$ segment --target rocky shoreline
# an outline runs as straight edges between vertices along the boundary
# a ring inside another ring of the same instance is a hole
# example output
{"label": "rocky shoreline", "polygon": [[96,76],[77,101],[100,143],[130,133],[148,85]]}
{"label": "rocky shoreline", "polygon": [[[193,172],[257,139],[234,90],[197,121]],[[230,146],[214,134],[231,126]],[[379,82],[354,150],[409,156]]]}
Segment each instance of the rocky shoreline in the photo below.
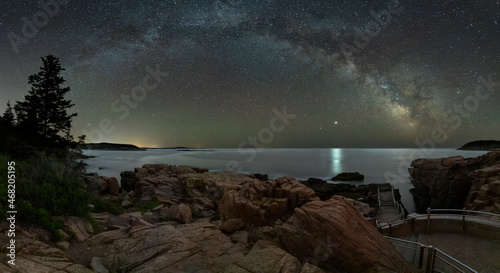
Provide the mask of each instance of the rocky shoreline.
{"label": "rocky shoreline", "polygon": [[[416,272],[365,217],[375,212],[366,203],[336,195],[336,191],[315,180],[308,183],[327,189],[319,198],[317,192],[291,177],[283,177],[272,180],[263,175],[246,175],[227,171],[210,172],[206,169],[187,166],[173,166],[161,164],[149,164],[121,174],[121,187],[116,178],[96,177],[92,176],[85,178],[87,189],[123,206],[127,212],[115,216],[108,213],[92,213],[93,225],[84,219],[73,217],[64,218],[65,228],[61,232],[65,241],[53,243],[45,233],[37,228],[20,227],[17,266],[11,267],[1,265],[0,270],[24,272],[49,272],[53,271],[68,272],[295,272]],[[328,190],[332,191],[332,196],[328,196]]]}
{"label": "rocky shoreline", "polygon": [[462,156],[434,159],[418,159],[413,161],[409,170],[413,183],[415,187],[412,191],[417,208],[417,212],[424,214],[427,208],[452,209],[464,209],[495,213],[500,215],[500,151],[494,151],[475,158],[463,158]]}

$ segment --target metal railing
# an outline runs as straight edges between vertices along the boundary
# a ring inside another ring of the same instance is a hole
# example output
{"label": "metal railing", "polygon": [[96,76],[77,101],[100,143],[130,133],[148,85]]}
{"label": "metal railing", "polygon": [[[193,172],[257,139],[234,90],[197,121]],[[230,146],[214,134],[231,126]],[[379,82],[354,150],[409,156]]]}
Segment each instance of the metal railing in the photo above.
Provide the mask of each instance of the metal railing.
{"label": "metal railing", "polygon": [[[487,212],[478,211],[462,209],[433,209],[427,208],[427,214],[422,214],[404,219],[397,216],[384,223],[379,223],[376,219],[375,223],[379,229],[389,226],[394,226],[404,224],[409,221],[414,221],[420,219],[426,219],[427,223],[426,228],[427,233],[430,233],[430,228],[431,220],[432,216],[443,217],[445,216],[450,218],[457,217],[461,216],[462,223],[461,221],[462,228],[461,226],[462,231],[465,231],[465,226],[466,222],[480,222],[483,224],[498,228],[500,228],[500,214],[496,214]],[[438,213],[433,215],[432,212],[455,212],[454,214]],[[493,218],[489,217],[482,217],[478,215],[485,215],[497,217],[498,219]],[[475,218],[477,221],[470,220]]]}
{"label": "metal railing", "polygon": [[[396,217],[391,218],[387,221],[384,223],[389,223],[394,221],[397,220],[404,220],[405,218],[405,211],[403,206],[401,203],[397,202],[394,193],[394,186],[391,185],[391,191],[392,201],[389,203],[385,203],[388,205],[392,205],[399,215],[395,216]],[[381,201],[380,194],[380,187],[377,187],[378,195],[379,215],[381,214],[381,206],[383,205],[383,201]]]}
{"label": "metal railing", "polygon": [[[382,223],[374,218],[374,223],[381,234],[391,236],[402,237],[414,234],[423,233],[430,234],[433,230],[434,232],[457,233],[466,233],[470,235],[482,237],[496,240],[500,240],[500,215],[492,213],[468,210],[448,209],[428,209],[426,214],[411,216],[406,219],[386,222]],[[481,215],[485,215],[489,217],[494,216],[499,217],[496,219],[481,217]],[[443,214],[443,212],[455,212],[455,214]],[[440,214],[432,214],[432,212],[437,212]],[[460,212],[463,214],[456,214]]]}
{"label": "metal railing", "polygon": [[[477,273],[478,271],[475,270],[461,262],[437,248],[434,248],[434,254],[433,252],[434,258],[434,260],[432,264],[433,268],[431,269],[434,271],[436,267],[440,268],[440,266],[436,266],[436,264],[435,260],[437,259],[443,262],[443,263],[456,270],[463,273],[468,272],[473,272]],[[433,246],[428,246],[431,247]]]}
{"label": "metal railing", "polygon": [[[434,212],[451,212],[470,213],[479,214],[483,215],[487,215],[497,217],[500,219],[500,214],[498,214],[487,212],[470,210],[462,209],[434,209],[428,208],[427,211]],[[488,219],[496,220],[500,222],[500,220],[489,218]],[[465,215],[468,216],[476,216],[474,215]]]}
{"label": "metal railing", "polygon": [[[452,269],[464,273],[470,272],[477,273],[477,271],[468,266],[449,255],[442,251],[436,248],[431,245],[425,245],[417,242],[386,236],[384,236],[392,242],[394,246],[404,247],[404,251],[408,248],[408,244],[415,246],[417,248],[409,248],[415,251],[415,256],[418,255],[418,259],[414,259],[413,263],[416,267],[417,265],[419,269],[423,269],[425,263],[425,273],[437,272],[441,272],[443,270]],[[436,259],[442,262],[442,265],[436,265]],[[395,243],[393,241],[406,244],[407,245],[403,245]],[[416,260],[419,263],[415,264]],[[427,249],[427,253],[425,252]]]}
{"label": "metal railing", "polygon": [[[381,204],[380,195],[380,187],[377,186],[377,194],[378,204],[379,208],[380,208]],[[379,210],[379,214],[381,213],[380,209]]]}

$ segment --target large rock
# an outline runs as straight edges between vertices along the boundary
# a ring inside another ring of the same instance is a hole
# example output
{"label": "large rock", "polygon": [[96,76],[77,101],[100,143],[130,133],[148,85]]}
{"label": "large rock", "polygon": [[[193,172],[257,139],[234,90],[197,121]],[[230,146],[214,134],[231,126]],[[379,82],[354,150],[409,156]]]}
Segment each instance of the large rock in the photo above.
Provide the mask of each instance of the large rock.
{"label": "large rock", "polygon": [[291,177],[282,177],[270,182],[255,180],[244,183],[239,188],[226,190],[219,204],[219,211],[222,220],[237,219],[241,219],[249,225],[256,226],[274,225],[276,220],[280,220],[284,221],[293,214],[293,209],[313,200],[319,200],[314,191]]}
{"label": "large rock", "polygon": [[178,203],[184,196],[183,183],[180,183],[178,177],[184,174],[199,174],[207,170],[194,167],[180,166],[180,167],[163,164],[147,164],[140,168],[136,168],[134,172],[134,178],[128,177],[127,180],[136,180],[134,191],[136,195],[140,200],[145,201],[154,200],[164,202]]}
{"label": "large rock", "polygon": [[183,204],[178,204],[180,205],[174,205],[168,209],[167,214],[166,212],[166,217],[170,219],[184,224],[193,222],[193,219],[192,214],[190,209],[187,205]]}
{"label": "large rock", "polygon": [[363,218],[361,214],[343,197],[335,196],[326,201],[313,201],[295,209],[295,214],[282,225],[277,225],[278,235],[285,250],[297,257],[304,263],[308,262],[317,265],[321,268],[335,272],[417,272],[396,250],[393,245],[380,234],[376,228]]}
{"label": "large rock", "polygon": [[86,219],[71,216],[66,219],[64,224],[67,231],[73,234],[74,234],[74,239],[80,242],[84,241],[92,236],[94,231],[92,226]]}
{"label": "large rock", "polygon": [[92,273],[92,271],[83,265],[74,263],[68,258],[64,252],[59,249],[50,246],[42,242],[25,237],[21,234],[16,235],[16,254],[15,265],[4,266],[0,266],[1,272],[18,272],[22,273],[43,272],[56,272],[79,273]]}
{"label": "large rock", "polygon": [[91,267],[94,273],[109,273],[109,271],[103,264],[103,262],[101,258],[97,257],[93,257],[91,260]]}
{"label": "large rock", "polygon": [[364,175],[363,175],[358,172],[344,172],[342,173],[341,173],[332,178],[333,181],[363,181],[364,179]]}
{"label": "large rock", "polygon": [[278,247],[267,241],[261,240],[255,244],[248,255],[247,255],[241,260],[227,267],[223,272],[226,273],[280,273],[300,273],[302,266],[299,260],[295,257]]}
{"label": "large rock", "polygon": [[[331,198],[335,193],[337,188],[337,184],[329,183],[327,181],[315,178],[309,178],[309,179],[305,181],[301,181],[303,184],[314,190],[317,196],[322,200],[327,200]],[[349,188],[356,187],[353,185],[349,185]]]}
{"label": "large rock", "polygon": [[131,171],[125,171],[120,173],[121,181],[121,186],[124,191],[129,192],[134,190],[136,181],[135,173]]}
{"label": "large rock", "polygon": [[120,272],[167,272],[171,273],[182,272],[219,272],[229,265],[242,259],[247,250],[241,245],[232,243],[229,237],[221,233],[213,224],[199,222],[188,225],[181,225],[176,227],[163,223],[145,226],[139,226],[101,233],[95,237],[93,251],[102,258],[104,267]]}
{"label": "large rock", "polygon": [[467,164],[465,160],[461,155],[453,157],[434,159],[418,159],[413,161],[409,170],[410,175],[412,179],[411,181],[415,187],[412,191],[418,212],[423,214],[427,208],[462,209],[466,198],[470,189],[471,183],[467,178]]}
{"label": "large rock", "polygon": [[222,223],[220,227],[221,230],[227,233],[232,233],[238,230],[239,230],[243,229],[246,225],[246,223],[240,219],[231,219]]}
{"label": "large rock", "polygon": [[120,186],[118,180],[114,177],[112,177],[107,180],[107,192],[113,195],[118,195],[120,192]]}
{"label": "large rock", "polygon": [[95,194],[101,194],[105,192],[107,188],[107,181],[105,180],[101,177],[89,176],[84,177],[84,181],[86,185],[88,191]]}

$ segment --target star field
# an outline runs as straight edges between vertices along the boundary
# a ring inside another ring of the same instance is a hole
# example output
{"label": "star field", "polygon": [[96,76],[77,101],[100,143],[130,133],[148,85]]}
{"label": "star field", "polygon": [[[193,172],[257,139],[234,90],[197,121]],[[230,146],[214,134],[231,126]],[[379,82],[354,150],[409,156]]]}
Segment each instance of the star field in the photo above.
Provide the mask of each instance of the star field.
{"label": "star field", "polygon": [[0,6],[0,110],[4,111],[7,101],[22,100],[28,89],[27,78],[41,67],[40,56],[56,55],[65,69],[63,76],[71,90],[68,97],[77,105],[71,109],[79,114],[73,121],[73,136],[87,134],[87,141],[129,143],[149,147],[237,147],[251,136],[264,136],[278,110],[294,116],[285,122],[278,118],[275,126],[285,126],[259,144],[268,147],[415,147],[424,140],[433,138],[438,132],[445,135],[438,147],[455,147],[476,139],[499,139],[500,101],[500,1],[423,1],[419,0],[313,1],[302,0],[130,1],[25,1],[6,0]]}

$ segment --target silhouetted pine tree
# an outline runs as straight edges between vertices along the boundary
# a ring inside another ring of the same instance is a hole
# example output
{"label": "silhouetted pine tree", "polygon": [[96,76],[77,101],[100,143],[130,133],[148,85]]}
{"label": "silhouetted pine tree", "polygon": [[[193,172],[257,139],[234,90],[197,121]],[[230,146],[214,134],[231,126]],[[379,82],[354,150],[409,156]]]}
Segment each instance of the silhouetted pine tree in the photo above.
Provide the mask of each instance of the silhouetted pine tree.
{"label": "silhouetted pine tree", "polygon": [[13,111],[13,109],[10,103],[10,101],[8,101],[7,106],[7,108],[1,118],[2,125],[8,127],[12,128],[14,126],[15,122],[15,117]]}
{"label": "silhouetted pine tree", "polygon": [[60,72],[64,70],[61,66],[58,58],[51,55],[46,57],[42,57],[43,65],[38,73],[29,76],[28,82],[31,86],[31,89],[23,102],[18,101],[14,108],[17,116],[17,127],[21,133],[29,138],[29,142],[36,146],[39,145],[62,147],[73,144],[71,135],[70,134],[72,118],[78,115],[76,113],[68,114],[67,110],[73,106],[70,100],[64,99],[64,96],[70,91],[70,87],[61,87],[65,80],[60,76]]}
{"label": "silhouetted pine tree", "polygon": [[0,152],[9,152],[13,146],[14,139],[15,129],[15,119],[12,106],[11,107],[10,100],[7,104],[7,108],[2,116],[0,116]]}

